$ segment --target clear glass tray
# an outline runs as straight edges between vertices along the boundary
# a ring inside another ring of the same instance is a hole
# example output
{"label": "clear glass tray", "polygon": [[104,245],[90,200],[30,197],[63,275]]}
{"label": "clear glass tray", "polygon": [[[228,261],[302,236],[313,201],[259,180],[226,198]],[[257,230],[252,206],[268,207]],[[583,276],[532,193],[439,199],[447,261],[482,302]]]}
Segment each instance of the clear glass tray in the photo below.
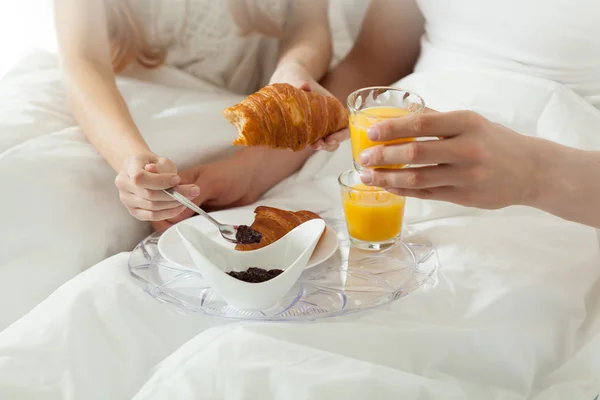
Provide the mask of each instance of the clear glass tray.
{"label": "clear glass tray", "polygon": [[340,242],[338,251],[324,263],[304,271],[296,285],[275,307],[260,312],[239,310],[229,306],[209,287],[205,284],[200,274],[183,270],[161,257],[157,245],[160,234],[156,233],[143,240],[129,256],[129,272],[141,283],[145,291],[158,300],[171,305],[180,311],[238,320],[288,321],[313,320],[343,315],[370,309],[383,305],[407,295],[426,284],[431,285],[437,283],[438,256],[434,245],[417,228],[405,226],[400,240],[391,248],[378,252],[364,251],[351,247],[341,209],[319,213],[332,228],[337,231]]}

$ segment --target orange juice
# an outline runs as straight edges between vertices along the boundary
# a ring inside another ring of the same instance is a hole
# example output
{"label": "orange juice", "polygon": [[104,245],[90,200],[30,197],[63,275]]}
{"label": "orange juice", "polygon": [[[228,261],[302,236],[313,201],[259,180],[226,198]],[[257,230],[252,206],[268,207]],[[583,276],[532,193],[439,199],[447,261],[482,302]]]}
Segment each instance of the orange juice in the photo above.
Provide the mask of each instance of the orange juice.
{"label": "orange juice", "polygon": [[342,199],[347,226],[349,235],[353,238],[366,242],[382,242],[391,240],[399,236],[401,232],[404,213],[405,197],[395,195],[379,188],[358,184],[342,192]]}
{"label": "orange juice", "polygon": [[[408,110],[403,108],[393,107],[371,107],[359,111],[350,115],[349,120],[349,125],[353,157],[356,164],[360,165],[360,153],[367,148],[383,144],[393,144],[407,142],[415,140],[411,138],[396,139],[392,141],[380,142],[374,142],[369,139],[367,135],[368,128],[386,119],[406,116],[412,113]],[[384,168],[404,168],[404,164],[398,165],[388,165]]]}

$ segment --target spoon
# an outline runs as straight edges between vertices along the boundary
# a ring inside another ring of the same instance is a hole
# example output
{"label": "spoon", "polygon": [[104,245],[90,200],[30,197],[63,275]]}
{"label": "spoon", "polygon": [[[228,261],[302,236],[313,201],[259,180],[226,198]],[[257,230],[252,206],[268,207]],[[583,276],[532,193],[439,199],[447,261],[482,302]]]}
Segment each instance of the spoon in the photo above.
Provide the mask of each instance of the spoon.
{"label": "spoon", "polygon": [[237,244],[246,244],[259,243],[262,239],[262,234],[245,225],[229,225],[220,223],[184,196],[171,188],[162,190],[174,199],[192,210],[198,214],[206,218],[217,227],[222,237],[229,242]]}

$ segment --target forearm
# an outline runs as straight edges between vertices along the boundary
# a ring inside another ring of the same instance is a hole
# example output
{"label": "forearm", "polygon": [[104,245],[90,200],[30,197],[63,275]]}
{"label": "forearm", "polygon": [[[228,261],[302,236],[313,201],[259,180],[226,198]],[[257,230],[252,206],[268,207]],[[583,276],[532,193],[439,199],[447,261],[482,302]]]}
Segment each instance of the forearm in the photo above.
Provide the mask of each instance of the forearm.
{"label": "forearm", "polygon": [[526,204],[543,210],[568,220],[600,228],[600,152],[580,150],[563,146],[547,141],[540,141],[538,155],[538,169],[539,173],[532,188],[530,197]]}
{"label": "forearm", "polygon": [[151,153],[134,122],[126,104],[118,90],[114,81],[114,76],[111,70],[100,65],[95,65],[94,61],[77,60],[65,67],[67,85],[71,106],[76,119],[88,139],[92,144],[114,169],[118,171],[126,157],[134,154]]}
{"label": "forearm", "polygon": [[277,68],[274,74],[275,79],[279,70],[285,69],[286,64],[297,64],[301,66],[310,74],[313,79],[318,80],[322,78],[328,69],[332,58],[332,44],[327,9],[328,2],[324,0],[305,0],[301,2],[292,2],[291,18],[286,29],[285,36],[281,43],[280,52]]}
{"label": "forearm", "polygon": [[261,147],[246,147],[233,156],[239,163],[238,168],[246,173],[253,183],[252,187],[254,191],[252,198],[258,198],[271,188],[281,181],[299,170],[314,151],[308,148],[298,152],[293,152],[286,150],[279,150]]}
{"label": "forearm", "polygon": [[136,127],[126,105],[115,84],[108,33],[105,0],[54,0],[54,12],[60,58],[64,72],[67,90],[74,115],[89,140],[115,170],[119,170],[125,157],[150,151]]}

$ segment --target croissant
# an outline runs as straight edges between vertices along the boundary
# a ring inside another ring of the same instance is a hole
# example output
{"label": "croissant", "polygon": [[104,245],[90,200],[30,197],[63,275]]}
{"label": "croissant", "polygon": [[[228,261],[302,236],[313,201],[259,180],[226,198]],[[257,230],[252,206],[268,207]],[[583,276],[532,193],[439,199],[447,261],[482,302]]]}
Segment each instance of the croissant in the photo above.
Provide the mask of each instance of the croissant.
{"label": "croissant", "polygon": [[278,240],[299,225],[309,220],[322,218],[318,214],[305,210],[294,212],[266,206],[260,206],[255,209],[255,219],[250,228],[259,232],[262,234],[262,239],[259,243],[245,244],[237,244],[235,249],[241,251],[255,250],[266,246]]}
{"label": "croissant", "polygon": [[310,144],[348,126],[348,117],[346,109],[336,98],[302,90],[288,84],[273,84],[264,87],[257,92],[247,97],[238,104],[224,110],[222,114],[237,128],[239,137],[232,144],[248,146],[263,146],[280,149],[290,149],[294,151],[300,151]]}

